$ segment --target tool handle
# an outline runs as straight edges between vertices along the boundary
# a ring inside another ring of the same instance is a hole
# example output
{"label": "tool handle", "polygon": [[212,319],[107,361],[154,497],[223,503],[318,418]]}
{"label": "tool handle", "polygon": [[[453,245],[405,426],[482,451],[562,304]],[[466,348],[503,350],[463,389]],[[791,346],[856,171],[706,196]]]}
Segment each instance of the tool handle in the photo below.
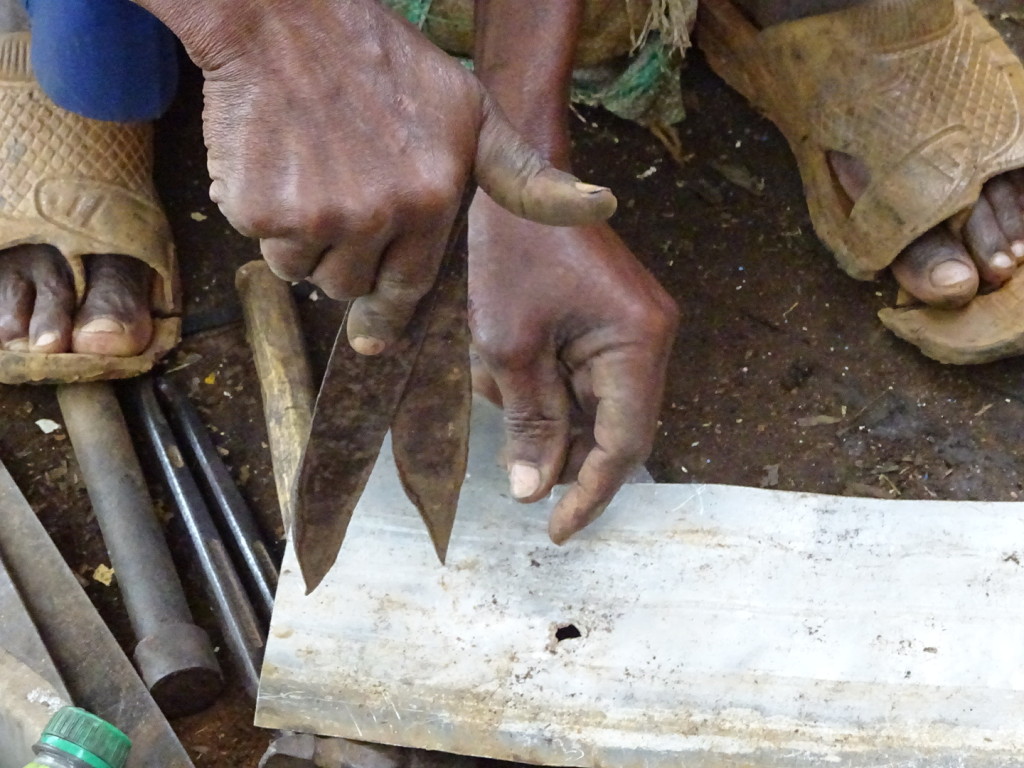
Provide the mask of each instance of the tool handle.
{"label": "tool handle", "polygon": [[276,485],[286,535],[290,532],[298,470],[305,444],[308,439],[315,395],[297,310],[287,282],[276,277],[264,261],[253,261],[242,266],[236,273],[236,287],[242,299],[247,338],[252,350],[260,383]]}

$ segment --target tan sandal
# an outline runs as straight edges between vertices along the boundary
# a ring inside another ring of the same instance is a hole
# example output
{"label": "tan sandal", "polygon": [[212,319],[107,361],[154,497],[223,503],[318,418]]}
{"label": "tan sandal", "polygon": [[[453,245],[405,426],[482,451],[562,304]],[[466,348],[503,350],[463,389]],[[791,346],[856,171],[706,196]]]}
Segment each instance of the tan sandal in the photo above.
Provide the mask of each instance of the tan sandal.
{"label": "tan sandal", "polygon": [[[696,37],[712,68],[778,125],[796,156],[815,230],[846,272],[859,279],[873,279],[910,243],[941,222],[963,220],[989,178],[1024,166],[1024,66],[969,0],[868,0],[849,9],[758,30],[730,0],[701,0]],[[939,361],[959,364],[980,363],[1024,352],[1024,291],[1019,273],[1009,284],[957,311],[915,307],[882,310],[879,317],[888,328]],[[833,149],[859,158],[869,169],[871,184],[855,204],[849,199],[833,173],[826,153]]]}
{"label": "tan sandal", "polygon": [[170,229],[152,184],[152,130],[149,124],[119,124],[86,119],[57,107],[42,92],[33,76],[29,62],[29,33],[0,35],[0,200],[0,249],[27,243],[51,244],[62,253],[72,272],[79,303],[86,293],[86,275],[82,257],[89,254],[121,254],[139,259],[155,272],[152,303],[154,330],[148,349],[136,357],[118,357],[73,353],[52,354],[0,351],[0,383],[68,382],[123,378],[144,372],[176,345],[180,337],[180,289]]}

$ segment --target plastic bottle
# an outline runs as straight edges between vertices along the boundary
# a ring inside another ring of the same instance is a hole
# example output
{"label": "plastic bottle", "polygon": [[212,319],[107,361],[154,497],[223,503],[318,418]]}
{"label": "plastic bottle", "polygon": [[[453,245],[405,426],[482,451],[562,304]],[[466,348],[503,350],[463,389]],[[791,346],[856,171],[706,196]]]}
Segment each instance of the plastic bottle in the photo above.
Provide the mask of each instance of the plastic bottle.
{"label": "plastic bottle", "polygon": [[33,749],[37,758],[25,768],[123,768],[132,744],[127,736],[115,727],[86,711],[75,707],[65,707],[57,712],[51,719]]}

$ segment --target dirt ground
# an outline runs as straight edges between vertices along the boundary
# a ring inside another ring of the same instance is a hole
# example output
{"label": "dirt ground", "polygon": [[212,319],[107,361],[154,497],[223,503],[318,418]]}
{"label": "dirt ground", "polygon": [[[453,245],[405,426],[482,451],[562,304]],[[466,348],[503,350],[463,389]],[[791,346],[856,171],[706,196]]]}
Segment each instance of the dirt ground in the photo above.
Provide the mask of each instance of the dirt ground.
{"label": "dirt ground", "polygon": [[[575,124],[577,171],[583,178],[611,185],[621,200],[614,226],[681,305],[684,316],[671,365],[660,430],[649,468],[658,481],[738,484],[837,494],[908,498],[1018,500],[1024,480],[1024,460],[1017,448],[1024,415],[1024,359],[965,369],[943,367],[883,331],[874,314],[896,296],[892,280],[860,284],[843,275],[813,234],[790,153],[777,131],[720,82],[694,54],[683,77],[690,116],[680,128],[686,161],[680,167],[645,130],[598,112],[581,110]],[[207,330],[191,333],[166,366],[196,401],[243,492],[272,537],[280,533],[258,388],[238,315],[232,277],[237,266],[258,255],[256,246],[235,234],[208,199],[199,115],[200,83],[196,72],[185,68],[185,81],[173,110],[159,125],[157,182],[171,215],[182,263],[188,326]],[[44,434],[36,421],[62,419],[51,387],[0,389],[0,454],[116,634],[130,650],[132,641],[116,584],[107,587],[91,578],[96,566],[109,562],[64,430]],[[223,659],[230,680],[225,695],[211,710],[174,723],[197,766],[255,766],[271,735],[251,726],[252,704],[231,677],[230,660]],[[324,300],[306,299],[302,311],[314,367],[321,369],[340,317],[340,308]],[[992,0],[981,5],[1018,50],[1024,51],[1024,25],[1017,0]],[[171,505],[152,471],[153,484],[182,573],[193,573]],[[199,582],[189,576],[185,585],[200,622],[218,637]]]}

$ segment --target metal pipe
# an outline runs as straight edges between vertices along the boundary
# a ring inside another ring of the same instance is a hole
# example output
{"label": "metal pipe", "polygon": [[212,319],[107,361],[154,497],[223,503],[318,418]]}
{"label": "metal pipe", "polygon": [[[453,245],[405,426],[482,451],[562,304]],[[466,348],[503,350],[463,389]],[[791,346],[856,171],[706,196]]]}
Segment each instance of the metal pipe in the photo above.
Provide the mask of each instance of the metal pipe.
{"label": "metal pipe", "polygon": [[62,413],[118,582],[135,635],[139,640],[134,653],[136,665],[154,698],[169,717],[196,712],[210,705],[222,689],[222,673],[205,631],[194,624],[162,530],[156,516],[117,398],[110,384],[101,382],[58,386],[57,394]]}
{"label": "metal pipe", "polygon": [[133,384],[132,390],[144,427],[170,491],[174,498],[202,573],[211,603],[232,658],[238,668],[244,688],[254,699],[258,691],[259,673],[266,641],[266,637],[199,489],[183,459],[171,429],[157,402],[152,380],[148,377],[142,377]]}

